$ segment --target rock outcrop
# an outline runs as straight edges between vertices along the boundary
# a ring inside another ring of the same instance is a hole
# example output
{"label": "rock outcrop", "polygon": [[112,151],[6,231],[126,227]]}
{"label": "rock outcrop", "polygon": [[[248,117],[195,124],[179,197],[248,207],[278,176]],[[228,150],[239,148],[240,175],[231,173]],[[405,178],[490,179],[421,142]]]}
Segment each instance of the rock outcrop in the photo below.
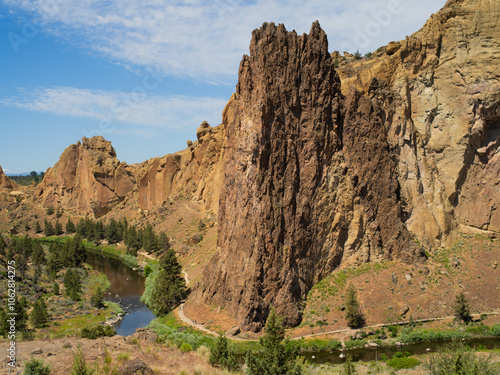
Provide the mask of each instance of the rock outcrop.
{"label": "rock outcrop", "polygon": [[207,269],[200,293],[209,304],[223,304],[245,329],[259,330],[272,305],[284,316],[288,324],[295,325],[301,321],[300,304],[311,287],[342,264],[354,264],[397,257],[412,261],[418,257],[418,252],[403,224],[395,158],[387,141],[385,121],[387,116],[374,99],[367,98],[354,91],[346,99],[341,94],[339,78],[333,67],[326,36],[316,22],[308,35],[299,36],[294,32],[287,32],[283,25],[265,24],[253,33],[249,56],[245,56],[240,64],[239,79],[235,100],[231,104],[231,117],[224,118],[227,135],[223,182],[220,200],[218,250]]}
{"label": "rock outcrop", "polygon": [[132,191],[136,185],[133,168],[125,163],[121,163],[116,157],[116,153],[110,142],[100,136],[89,139],[84,137],[81,142],[72,145],[65,149],[59,160],[53,167],[48,169],[38,191],[38,195],[41,199],[44,207],[60,207],[79,214],[91,213],[98,217],[104,215],[113,207],[124,200],[128,193]]}
{"label": "rock outcrop", "polygon": [[500,157],[499,153],[500,119],[500,66],[498,62],[500,47],[500,3],[478,0],[450,0],[443,9],[431,17],[420,31],[402,41],[390,43],[382,56],[349,64],[339,70],[344,94],[353,86],[366,94],[373,77],[386,80],[395,100],[388,105],[387,111],[390,115],[389,142],[398,154],[398,171],[401,194],[407,202],[406,212],[408,229],[417,236],[426,247],[433,248],[448,244],[453,240],[458,224],[497,232],[500,227]]}
{"label": "rock outcrop", "polygon": [[17,188],[17,184],[9,179],[4,173],[0,165],[0,191],[5,191],[9,192]]}
{"label": "rock outcrop", "polygon": [[155,158],[141,164],[138,174],[138,187],[139,191],[138,204],[141,209],[150,209],[161,204],[170,198],[186,196],[194,200],[203,202],[206,208],[217,214],[218,210],[220,188],[223,177],[222,172],[222,163],[224,140],[224,128],[220,126],[213,128],[207,122],[203,122],[197,131],[197,141],[189,143],[188,149],[159,158]]}

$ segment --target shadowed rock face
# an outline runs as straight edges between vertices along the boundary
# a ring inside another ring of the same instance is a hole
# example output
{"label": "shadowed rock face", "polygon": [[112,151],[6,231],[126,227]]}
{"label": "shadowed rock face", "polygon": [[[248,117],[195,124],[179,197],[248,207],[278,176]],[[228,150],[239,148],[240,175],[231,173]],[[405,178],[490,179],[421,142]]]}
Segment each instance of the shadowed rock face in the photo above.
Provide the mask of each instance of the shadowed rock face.
{"label": "shadowed rock face", "polygon": [[253,33],[249,56],[244,56],[240,66],[236,98],[232,105],[232,117],[224,118],[227,135],[223,182],[220,201],[218,251],[207,269],[201,292],[204,299],[211,304],[224,304],[246,329],[259,330],[272,304],[284,316],[288,324],[295,325],[301,322],[300,302],[315,283],[335,269],[340,263],[351,264],[396,256],[409,260],[415,259],[416,252],[402,223],[395,163],[387,142],[383,110],[375,107],[371,100],[354,91],[345,99],[340,92],[340,82],[329,53],[326,35],[315,22],[309,34],[301,36],[286,31],[283,25],[265,24]]}
{"label": "shadowed rock face", "polygon": [[105,141],[103,137],[99,136],[89,139],[83,138],[81,143],[74,144],[65,149],[57,163],[53,167],[48,169],[38,191],[38,196],[41,197],[43,206],[61,207],[79,214],[93,213],[97,217],[104,215],[114,206],[122,201],[128,193],[132,191],[135,186],[135,179],[133,175],[133,168],[118,160],[114,149],[109,141]]}

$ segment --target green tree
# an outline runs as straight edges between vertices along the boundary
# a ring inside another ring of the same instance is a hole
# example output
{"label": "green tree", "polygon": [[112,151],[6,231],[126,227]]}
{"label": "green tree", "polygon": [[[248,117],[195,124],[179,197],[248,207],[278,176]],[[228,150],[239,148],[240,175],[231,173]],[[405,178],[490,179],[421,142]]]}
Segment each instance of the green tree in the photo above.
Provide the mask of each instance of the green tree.
{"label": "green tree", "polygon": [[114,244],[120,241],[121,237],[120,233],[121,229],[119,224],[115,219],[111,219],[106,231],[106,238],[110,244]]}
{"label": "green tree", "polygon": [[44,326],[48,321],[49,316],[48,313],[47,307],[43,299],[41,298],[34,303],[33,308],[30,314],[30,321],[32,325],[36,328],[39,328]]}
{"label": "green tree", "polygon": [[37,220],[35,223],[35,228],[34,226],[35,233],[41,233],[42,231],[40,224],[41,223]]}
{"label": "green tree", "polygon": [[75,225],[71,219],[69,217],[66,223],[65,230],[66,228],[66,233],[69,234],[75,233],[76,229]]}
{"label": "green tree", "polygon": [[6,253],[5,248],[6,250],[7,245],[5,241],[3,236],[0,233],[0,255],[5,255]]}
{"label": "green tree", "polygon": [[98,287],[93,295],[91,296],[90,301],[93,306],[97,308],[100,308],[105,306],[104,303],[104,293],[101,287]]}
{"label": "green tree", "polygon": [[217,339],[214,344],[210,351],[209,363],[213,366],[219,366],[224,369],[231,371],[235,371],[239,368],[239,364],[236,357],[234,349],[230,345],[229,341],[226,336],[221,334]]}
{"label": "green tree", "polygon": [[54,234],[58,236],[64,233],[63,232],[62,226],[59,221],[60,220],[56,220],[54,228]]}
{"label": "green tree", "polygon": [[56,282],[54,282],[52,287],[52,291],[54,295],[59,295],[60,291],[60,288],[58,283]]}
{"label": "green tree", "polygon": [[72,267],[80,267],[86,260],[87,256],[87,252],[82,240],[81,236],[77,234],[69,241],[67,249],[66,258],[66,265]]}
{"label": "green tree", "polygon": [[459,319],[466,323],[470,322],[472,319],[468,302],[463,292],[460,292],[456,297],[455,302],[453,307],[455,316]]}
{"label": "green tree", "polygon": [[13,307],[9,306],[7,312],[15,314],[16,315],[7,315],[3,309],[0,309],[0,320],[1,318],[0,327],[0,331],[5,337],[10,329],[10,324],[9,319],[12,319],[13,316],[15,316],[15,331],[20,332],[24,331],[27,327],[27,323],[28,317],[26,310],[27,303],[24,298],[18,299],[16,295]]}
{"label": "green tree", "polygon": [[80,275],[78,271],[72,269],[68,269],[64,276],[64,284],[67,295],[72,299],[76,301],[80,299],[80,295],[82,290],[82,285]]}
{"label": "green tree", "polygon": [[39,178],[38,175],[36,171],[32,171],[30,174],[33,179],[33,180],[35,183],[36,184],[40,183],[39,182]]}
{"label": "green tree", "polygon": [[359,303],[357,299],[357,294],[356,290],[352,284],[350,284],[347,289],[345,297],[345,304],[346,310],[345,317],[347,321],[348,326],[352,328],[359,327],[364,324],[364,319]]}
{"label": "green tree", "polygon": [[34,265],[40,265],[45,263],[46,259],[44,251],[42,245],[37,241],[36,240],[33,244],[32,249],[31,258]]}
{"label": "green tree", "polygon": [[46,212],[48,216],[50,216],[55,213],[54,207],[50,206],[48,208],[47,206]]}
{"label": "green tree", "polygon": [[155,314],[162,316],[166,314],[179,304],[186,298],[188,294],[184,278],[181,274],[182,268],[178,261],[174,251],[169,248],[160,261],[160,265],[161,269],[156,279],[151,296],[151,307]]}
{"label": "green tree", "polygon": [[290,375],[301,374],[301,369],[297,364],[296,360],[298,355],[298,348],[289,344],[288,340],[285,340],[285,333],[282,318],[278,316],[273,308],[267,320],[265,328],[266,335],[258,341],[260,347],[257,352],[251,351],[248,352],[246,357],[247,373],[251,375]]}
{"label": "green tree", "polygon": [[56,218],[61,218],[63,214],[63,209],[60,207],[58,207],[56,213]]}
{"label": "green tree", "polygon": [[135,256],[137,255],[137,251],[141,248],[141,240],[136,230],[135,226],[131,225],[132,226],[129,226],[126,232],[124,240],[127,247],[127,254],[129,254]]}
{"label": "green tree", "polygon": [[46,219],[45,218],[44,225],[44,232],[45,236],[53,236],[54,234],[54,228],[51,222]]}

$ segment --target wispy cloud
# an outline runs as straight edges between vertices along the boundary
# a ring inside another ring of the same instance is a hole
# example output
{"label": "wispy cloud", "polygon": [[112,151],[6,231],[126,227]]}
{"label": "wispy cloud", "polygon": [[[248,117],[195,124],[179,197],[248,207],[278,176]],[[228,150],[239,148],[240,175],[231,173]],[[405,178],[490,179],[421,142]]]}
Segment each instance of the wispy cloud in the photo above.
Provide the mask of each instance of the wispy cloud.
{"label": "wispy cloud", "polygon": [[[176,1],[162,0],[83,0],[0,0],[12,9],[31,12],[33,18],[43,22],[43,30],[73,43],[78,42],[87,49],[100,53],[114,61],[134,67],[154,67],[167,75],[191,77],[206,82],[228,82],[234,79],[242,54],[246,53],[252,30],[265,22],[284,23],[288,29],[296,29],[299,33],[308,32],[312,22],[318,19],[329,36],[331,49],[371,51],[393,39],[400,39],[417,30],[431,14],[443,6],[446,0],[360,0],[348,3],[344,0],[211,0],[180,0]],[[400,11],[387,14],[391,7]],[[372,25],[371,29],[366,29],[367,25]]]}
{"label": "wispy cloud", "polygon": [[[148,95],[139,96],[123,92],[81,89],[70,87],[55,87],[53,88],[42,88],[33,90],[19,89],[19,96],[0,99],[0,104],[27,110],[66,116],[85,118],[144,127],[167,128],[196,127],[204,120],[208,120],[218,125],[226,100],[221,98],[175,96],[167,97]],[[132,128],[126,131],[136,134],[152,134],[143,130]]]}

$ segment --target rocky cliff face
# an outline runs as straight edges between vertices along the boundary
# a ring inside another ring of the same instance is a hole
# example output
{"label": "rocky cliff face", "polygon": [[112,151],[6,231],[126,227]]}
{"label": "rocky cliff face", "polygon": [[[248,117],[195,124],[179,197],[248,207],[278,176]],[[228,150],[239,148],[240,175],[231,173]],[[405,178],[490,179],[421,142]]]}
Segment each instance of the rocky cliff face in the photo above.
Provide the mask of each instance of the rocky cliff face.
{"label": "rocky cliff face", "polygon": [[407,227],[428,247],[433,248],[450,243],[456,233],[458,225],[469,226],[485,230],[498,231],[500,224],[500,194],[499,190],[500,180],[499,130],[500,70],[498,59],[500,53],[499,2],[476,0],[450,0],[443,9],[431,17],[420,31],[402,41],[390,43],[382,55],[371,60],[350,64],[339,70],[344,93],[352,85],[366,93],[373,77],[385,80],[395,100],[384,104],[390,114],[388,134],[389,142],[398,154],[397,166],[402,195],[406,202]]}
{"label": "rocky cliff face", "polygon": [[218,210],[220,189],[222,178],[222,166],[223,148],[225,140],[224,128],[220,126],[213,128],[207,122],[203,122],[197,131],[197,141],[188,143],[188,148],[182,151],[159,158],[155,158],[141,164],[138,174],[138,187],[139,191],[138,204],[141,209],[150,209],[163,203],[169,198],[173,198],[183,195],[197,201],[202,201],[206,208],[217,214]]}
{"label": "rocky cliff face", "polygon": [[6,191],[10,191],[14,190],[17,186],[17,184],[9,179],[4,173],[0,165],[0,190]]}
{"label": "rocky cliff face", "polygon": [[408,260],[418,259],[418,253],[403,223],[395,156],[387,140],[386,114],[376,103],[377,95],[384,95],[380,88],[374,86],[372,98],[367,98],[354,91],[345,98],[341,94],[339,78],[333,67],[326,36],[316,22],[308,35],[297,36],[295,32],[287,32],[283,25],[265,24],[253,33],[249,56],[245,56],[241,62],[236,97],[232,104],[232,116],[224,119],[227,135],[223,183],[220,201],[218,251],[208,268],[200,293],[209,304],[224,304],[246,329],[258,330],[273,304],[292,326],[300,322],[300,302],[313,285],[340,265],[399,257]]}
{"label": "rocky cliff face", "polygon": [[105,141],[100,135],[90,139],[84,138],[79,142],[66,148],[57,163],[53,167],[48,169],[38,191],[38,195],[42,201],[43,206],[61,207],[79,214],[91,213],[98,217],[102,216],[114,206],[122,201],[128,193],[132,191],[136,185],[133,168],[118,160],[114,149],[109,141]]}

